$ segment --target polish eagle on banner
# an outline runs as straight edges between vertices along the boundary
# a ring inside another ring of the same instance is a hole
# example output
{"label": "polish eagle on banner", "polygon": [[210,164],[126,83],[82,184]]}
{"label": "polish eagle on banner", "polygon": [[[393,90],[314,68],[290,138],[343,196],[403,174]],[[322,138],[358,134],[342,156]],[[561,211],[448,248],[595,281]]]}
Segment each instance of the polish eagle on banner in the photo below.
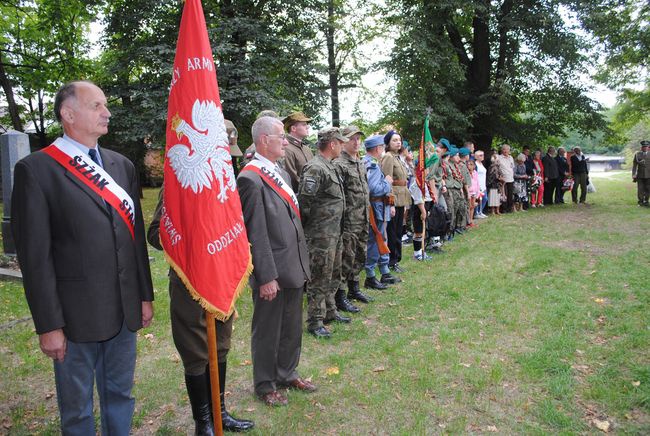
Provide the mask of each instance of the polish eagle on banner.
{"label": "polish eagle on banner", "polygon": [[185,0],[169,93],[164,174],[163,205],[160,228],[160,237],[166,259],[184,283],[193,297],[218,319],[225,320],[233,313],[235,300],[245,286],[252,269],[252,260],[232,164],[217,80],[216,70],[200,0]]}

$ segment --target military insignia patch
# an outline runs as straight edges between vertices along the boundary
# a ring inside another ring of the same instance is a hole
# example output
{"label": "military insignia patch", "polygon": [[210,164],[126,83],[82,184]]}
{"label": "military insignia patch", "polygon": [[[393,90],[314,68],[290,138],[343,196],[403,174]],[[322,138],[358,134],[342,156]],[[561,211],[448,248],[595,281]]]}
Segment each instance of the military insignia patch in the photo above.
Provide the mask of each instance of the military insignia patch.
{"label": "military insignia patch", "polygon": [[307,194],[314,194],[317,192],[318,184],[316,180],[314,178],[310,177],[305,177],[304,181],[304,185],[303,192]]}

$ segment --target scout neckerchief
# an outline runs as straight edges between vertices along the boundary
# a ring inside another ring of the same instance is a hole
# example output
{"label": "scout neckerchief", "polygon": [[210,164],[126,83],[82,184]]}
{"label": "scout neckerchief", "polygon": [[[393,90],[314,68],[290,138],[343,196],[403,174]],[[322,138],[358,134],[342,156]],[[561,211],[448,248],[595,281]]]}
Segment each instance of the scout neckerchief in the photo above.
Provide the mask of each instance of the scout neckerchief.
{"label": "scout neckerchief", "polygon": [[85,153],[62,138],[58,138],[53,144],[41,150],[52,158],[92,190],[114,209],[125,223],[134,240],[134,202],[127,192],[121,187],[114,180],[101,166],[97,164]]}
{"label": "scout neckerchief", "polygon": [[279,195],[294,211],[300,219],[299,203],[296,196],[290,185],[286,183],[276,170],[274,166],[259,159],[258,155],[256,154],[253,160],[246,165],[241,171],[251,171],[259,175],[265,183]]}

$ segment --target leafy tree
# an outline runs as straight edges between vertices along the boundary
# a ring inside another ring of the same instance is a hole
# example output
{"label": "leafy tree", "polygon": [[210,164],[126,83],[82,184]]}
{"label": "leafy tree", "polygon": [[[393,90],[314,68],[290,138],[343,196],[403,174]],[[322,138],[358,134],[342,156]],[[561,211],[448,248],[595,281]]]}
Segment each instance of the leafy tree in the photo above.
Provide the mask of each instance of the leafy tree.
{"label": "leafy tree", "polygon": [[588,47],[586,41],[577,34],[566,18],[581,5],[574,2],[558,0],[524,1],[503,0],[499,1],[477,0],[472,1],[450,0],[431,2],[420,0],[389,0],[390,9],[400,11],[392,17],[397,38],[391,61],[386,64],[387,72],[397,80],[395,99],[391,114],[412,138],[416,135],[425,107],[432,107],[431,129],[458,141],[471,137],[481,149],[489,147],[495,139],[521,144],[537,142],[562,133],[564,128],[571,127],[587,132],[605,126],[598,104],[585,96],[586,87],[580,80],[585,71],[586,57],[582,54]]}
{"label": "leafy tree", "polygon": [[13,129],[22,130],[27,120],[33,122],[41,147],[48,144],[46,133],[48,121],[53,118],[48,111],[48,102],[62,83],[74,79],[86,77],[91,68],[91,64],[88,60],[88,44],[86,32],[96,13],[98,2],[92,1],[69,0],[65,2],[53,0],[17,0],[13,2],[3,0],[0,5],[2,16],[0,36],[0,81],[8,103]]}

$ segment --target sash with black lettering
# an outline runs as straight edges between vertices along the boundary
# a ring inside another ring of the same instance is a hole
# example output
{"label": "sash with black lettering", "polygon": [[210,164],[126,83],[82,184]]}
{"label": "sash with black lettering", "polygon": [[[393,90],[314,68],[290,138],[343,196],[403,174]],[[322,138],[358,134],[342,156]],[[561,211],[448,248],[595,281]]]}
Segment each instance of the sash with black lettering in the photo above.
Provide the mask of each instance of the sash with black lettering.
{"label": "sash with black lettering", "polygon": [[241,171],[252,171],[259,175],[265,183],[279,195],[284,200],[291,206],[295,213],[300,218],[299,204],[294,192],[286,182],[274,171],[266,167],[264,163],[256,159],[254,159],[246,165]]}
{"label": "sash with black lettering", "polygon": [[115,210],[125,223],[134,240],[134,227],[135,221],[133,200],[125,190],[115,182],[111,176],[99,165],[94,162],[90,157],[62,138],[58,138],[53,144],[42,150],[72,174],[80,180]]}

